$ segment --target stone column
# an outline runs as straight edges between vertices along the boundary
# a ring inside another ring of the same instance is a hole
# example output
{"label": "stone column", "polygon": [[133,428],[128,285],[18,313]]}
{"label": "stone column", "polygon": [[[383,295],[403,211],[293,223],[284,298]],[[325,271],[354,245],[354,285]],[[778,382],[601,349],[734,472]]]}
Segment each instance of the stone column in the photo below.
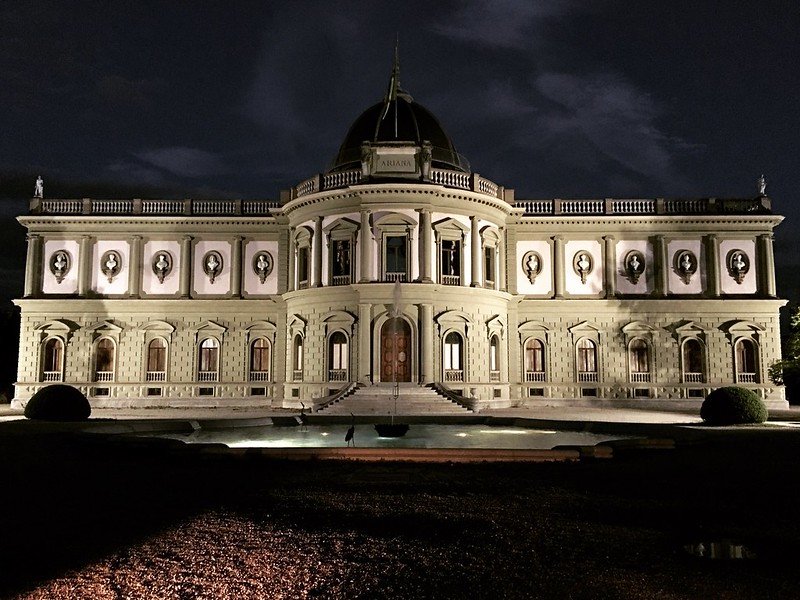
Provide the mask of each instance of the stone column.
{"label": "stone column", "polygon": [[422,332],[421,341],[422,346],[420,355],[422,364],[421,375],[421,383],[424,384],[432,383],[435,378],[434,360],[433,355],[434,338],[433,305],[424,303],[419,305],[419,326]]}
{"label": "stone column", "polygon": [[182,237],[181,244],[180,271],[179,294],[181,298],[190,298],[191,286],[192,275],[191,271],[192,265],[192,236],[186,235]]}
{"label": "stone column", "polygon": [[371,318],[372,308],[371,304],[361,302],[358,306],[358,367],[357,380],[367,384],[371,383]]}
{"label": "stone column", "polygon": [[44,268],[42,261],[42,250],[43,244],[42,237],[37,234],[27,234],[27,250],[25,279],[24,296],[27,297],[38,295],[41,291],[41,274]]}
{"label": "stone column", "polygon": [[91,237],[87,235],[82,235],[80,242],[80,253],[78,269],[78,294],[81,296],[87,296],[91,285],[91,269],[92,259],[91,254],[92,250]]}
{"label": "stone column", "polygon": [[563,236],[557,235],[551,238],[553,241],[553,275],[555,294],[555,298],[563,298],[565,290],[565,249]]}
{"label": "stone column", "polygon": [[129,268],[128,295],[134,298],[139,297],[141,293],[142,252],[142,237],[138,235],[134,235],[129,238],[130,257],[129,258]]}
{"label": "stone column", "polygon": [[506,260],[506,251],[505,228],[501,228],[500,231],[498,253],[498,271],[497,275],[498,281],[498,288],[501,292],[506,290],[506,271],[507,267]]}
{"label": "stone column", "polygon": [[287,246],[288,254],[288,258],[287,263],[288,263],[287,286],[287,291],[294,291],[296,284],[295,262],[296,260],[296,246],[294,238],[295,230],[294,228],[290,228],[288,232],[288,242]]}
{"label": "stone column", "polygon": [[706,247],[706,255],[707,283],[707,294],[713,297],[719,297],[721,289],[719,266],[719,250],[717,242],[717,236],[712,234],[705,237]]}
{"label": "stone column", "polygon": [[243,236],[235,236],[232,241],[231,281],[231,293],[232,297],[237,298],[241,297],[242,293],[242,252]]}
{"label": "stone column", "polygon": [[431,270],[431,257],[433,249],[432,236],[432,232],[431,213],[429,209],[420,209],[420,232],[419,243],[420,251],[419,255],[420,265],[420,278],[423,283],[432,283]]}
{"label": "stone column", "polygon": [[666,297],[669,289],[669,273],[670,267],[667,254],[667,245],[664,235],[656,235],[654,239],[654,268],[655,280],[654,284],[655,290],[655,295],[661,297]]}
{"label": "stone column", "polygon": [[372,243],[371,245],[372,238],[369,224],[370,214],[370,210],[363,210],[359,213],[361,217],[360,222],[359,240],[360,248],[360,274],[359,283],[366,283],[370,281],[371,271]]}
{"label": "stone column", "polygon": [[773,234],[762,234],[758,236],[760,260],[758,261],[758,266],[760,270],[759,285],[759,291],[761,295],[769,297],[776,297],[776,285],[774,265],[773,238]]}
{"label": "stone column", "polygon": [[605,243],[604,264],[604,280],[605,293],[607,298],[613,298],[616,293],[616,255],[615,236],[608,235],[603,237]]}
{"label": "stone column", "polygon": [[315,220],[314,230],[313,251],[314,257],[313,280],[312,287],[322,287],[322,247],[323,241],[322,228],[323,216],[317,216]]}
{"label": "stone column", "polygon": [[471,225],[471,287],[480,287],[481,285],[480,277],[481,267],[480,263],[481,253],[480,235],[478,227],[478,217],[474,215],[470,217]]}

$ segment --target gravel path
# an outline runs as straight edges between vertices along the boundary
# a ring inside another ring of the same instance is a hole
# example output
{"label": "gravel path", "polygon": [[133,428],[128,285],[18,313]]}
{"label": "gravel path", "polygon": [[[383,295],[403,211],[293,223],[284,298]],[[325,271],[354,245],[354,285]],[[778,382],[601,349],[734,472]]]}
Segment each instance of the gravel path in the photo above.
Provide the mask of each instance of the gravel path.
{"label": "gravel path", "polygon": [[[521,465],[293,464],[257,459],[245,460],[179,455],[137,445],[88,443],[61,434],[0,437],[2,477],[9,485],[0,510],[0,596],[18,598],[775,598],[796,597],[794,558],[800,549],[800,532],[793,513],[800,495],[790,470],[800,447],[795,432],[773,430],[765,433],[739,432],[733,437],[671,451],[637,452],[610,460],[568,465]],[[684,544],[724,539],[746,543],[758,556],[756,560],[715,562],[694,558],[684,551]]]}

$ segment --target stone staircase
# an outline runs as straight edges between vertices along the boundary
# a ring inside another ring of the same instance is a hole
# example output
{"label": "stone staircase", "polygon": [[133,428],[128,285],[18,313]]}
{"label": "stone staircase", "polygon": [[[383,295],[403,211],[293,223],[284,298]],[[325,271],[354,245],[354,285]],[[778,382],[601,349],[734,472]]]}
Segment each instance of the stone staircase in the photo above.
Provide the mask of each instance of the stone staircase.
{"label": "stone staircase", "polygon": [[415,383],[400,383],[396,412],[393,394],[395,384],[387,383],[359,387],[353,392],[319,410],[318,414],[331,415],[355,415],[359,416],[372,415],[377,416],[393,414],[409,416],[432,415],[469,415],[471,411],[450,400],[429,387],[425,387]]}

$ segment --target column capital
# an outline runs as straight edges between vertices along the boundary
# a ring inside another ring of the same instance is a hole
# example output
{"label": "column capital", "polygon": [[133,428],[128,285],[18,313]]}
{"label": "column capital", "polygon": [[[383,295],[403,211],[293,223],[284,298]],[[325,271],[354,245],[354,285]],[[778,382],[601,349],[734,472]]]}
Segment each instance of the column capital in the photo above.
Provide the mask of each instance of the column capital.
{"label": "column capital", "polygon": [[37,240],[42,238],[42,235],[35,233],[29,233],[27,234],[26,235],[26,240],[28,241],[32,241]]}
{"label": "column capital", "polygon": [[562,241],[564,240],[564,236],[560,234],[555,235],[551,236],[551,240],[556,241]]}
{"label": "column capital", "polygon": [[186,242],[190,242],[194,239],[193,236],[189,235],[184,235],[181,237],[181,241],[185,243]]}
{"label": "column capital", "polygon": [[129,240],[134,241],[138,241],[142,239],[142,236],[137,234],[135,234],[129,236]]}
{"label": "column capital", "polygon": [[605,235],[601,238],[604,239],[606,241],[612,241],[616,240],[616,237],[613,235]]}

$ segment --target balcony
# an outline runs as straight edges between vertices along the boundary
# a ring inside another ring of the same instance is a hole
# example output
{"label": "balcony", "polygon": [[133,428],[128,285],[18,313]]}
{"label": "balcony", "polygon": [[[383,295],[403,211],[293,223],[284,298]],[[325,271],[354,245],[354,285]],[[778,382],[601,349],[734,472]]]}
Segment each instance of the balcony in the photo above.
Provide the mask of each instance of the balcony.
{"label": "balcony", "polygon": [[693,383],[695,384],[700,383],[700,384],[705,382],[704,373],[700,372],[684,372],[684,383]]}
{"label": "balcony", "polygon": [[406,282],[407,276],[406,272],[391,272],[387,271],[385,274],[384,281],[393,283],[396,282],[402,282],[400,283]]}
{"label": "balcony", "polygon": [[446,369],[444,372],[445,382],[464,382],[464,374],[463,370]]}
{"label": "balcony", "polygon": [[493,371],[490,371],[490,382],[495,383],[500,382],[500,371],[495,370],[491,370]]}
{"label": "balcony", "polygon": [[578,372],[578,383],[594,383],[598,382],[598,372]]}
{"label": "balcony", "polygon": [[456,275],[444,275],[444,273],[441,277],[441,281],[443,285],[460,286],[460,276]]}
{"label": "balcony", "polygon": [[347,381],[347,369],[330,369],[328,372],[328,380],[331,382],[343,382]]}
{"label": "balcony", "polygon": [[270,381],[270,371],[250,371],[249,378],[251,382],[266,382]]}
{"label": "balcony", "polygon": [[198,382],[214,382],[218,381],[218,371],[198,371]]}
{"label": "balcony", "polygon": [[543,371],[526,371],[525,376],[525,382],[542,382],[546,381],[546,373]]}
{"label": "balcony", "polygon": [[42,382],[61,382],[63,377],[61,371],[44,371],[42,374]]}
{"label": "balcony", "polygon": [[148,371],[146,374],[146,382],[166,382],[166,371]]}
{"label": "balcony", "polygon": [[630,383],[649,383],[651,380],[651,374],[648,372],[630,372]]}
{"label": "balcony", "polygon": [[332,285],[334,286],[351,285],[351,275],[336,275],[332,277]]}
{"label": "balcony", "polygon": [[99,382],[109,382],[113,381],[113,371],[96,371],[94,381]]}
{"label": "balcony", "polygon": [[737,373],[737,383],[741,383],[752,384],[758,383],[758,377],[757,373]]}

